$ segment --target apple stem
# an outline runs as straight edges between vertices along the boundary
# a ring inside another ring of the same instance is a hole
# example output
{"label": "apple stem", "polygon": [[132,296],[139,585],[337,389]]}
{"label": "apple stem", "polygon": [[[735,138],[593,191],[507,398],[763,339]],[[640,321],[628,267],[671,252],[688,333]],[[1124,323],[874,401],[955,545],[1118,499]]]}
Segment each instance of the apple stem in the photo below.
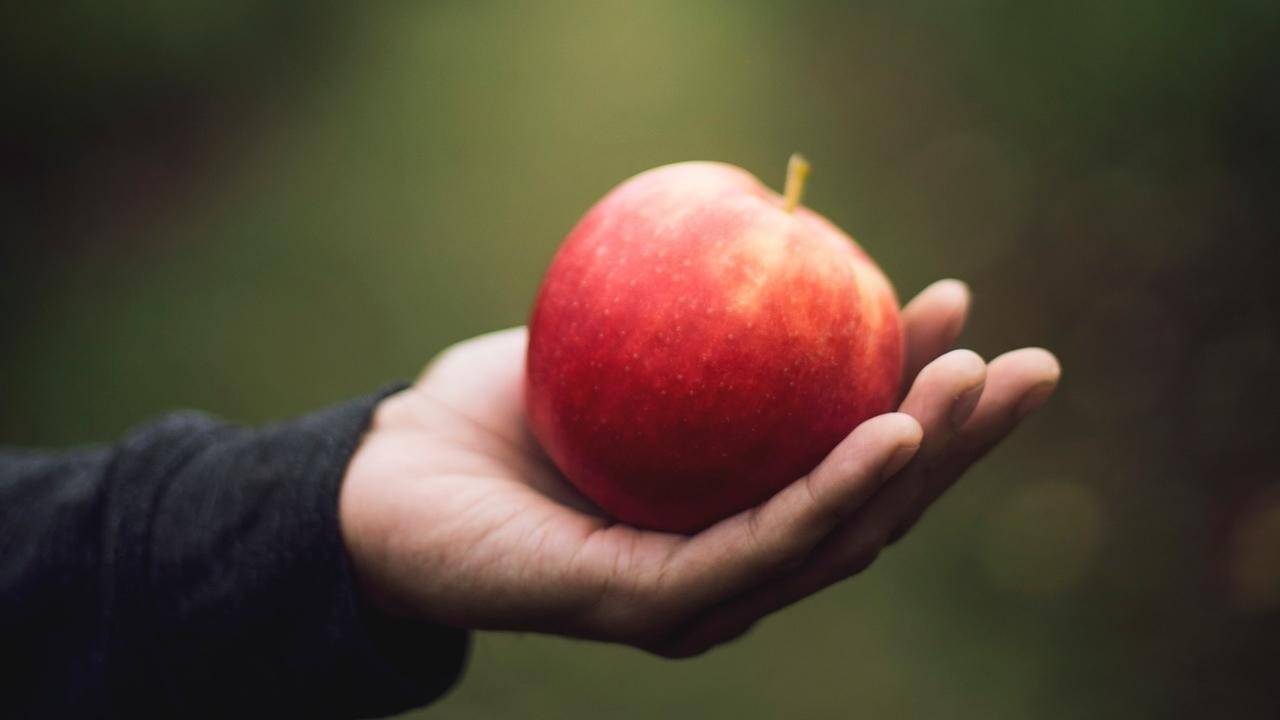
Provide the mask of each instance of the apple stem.
{"label": "apple stem", "polygon": [[806,181],[811,168],[810,164],[800,153],[793,153],[789,159],[784,189],[784,209],[788,212],[792,212],[799,206],[804,190]]}

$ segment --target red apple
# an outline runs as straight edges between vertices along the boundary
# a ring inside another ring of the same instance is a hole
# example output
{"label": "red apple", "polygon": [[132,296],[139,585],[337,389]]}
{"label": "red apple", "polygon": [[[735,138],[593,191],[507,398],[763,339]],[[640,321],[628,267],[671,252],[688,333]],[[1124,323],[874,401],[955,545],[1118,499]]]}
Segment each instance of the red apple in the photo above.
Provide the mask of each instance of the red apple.
{"label": "red apple", "polygon": [[617,520],[650,529],[690,533],[763,501],[810,470],[860,422],[893,408],[901,381],[903,350],[897,298],[884,273],[848,235],[817,213],[797,205],[807,166],[797,155],[789,169],[786,198],[774,193],[743,169],[722,163],[688,162],[651,169],[622,183],[591,208],[566,238],[547,271],[532,314],[527,360],[527,405],[532,430],[558,468],[588,498]]}

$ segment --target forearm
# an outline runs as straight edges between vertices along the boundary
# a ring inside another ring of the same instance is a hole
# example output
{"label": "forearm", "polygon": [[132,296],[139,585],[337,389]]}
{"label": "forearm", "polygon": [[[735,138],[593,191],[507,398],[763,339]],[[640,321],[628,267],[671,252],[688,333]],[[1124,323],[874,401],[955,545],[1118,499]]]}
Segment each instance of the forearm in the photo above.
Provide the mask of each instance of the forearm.
{"label": "forearm", "polygon": [[[175,415],[138,430],[114,448],[64,455],[7,454],[0,459],[0,488],[2,624],[9,641],[0,653],[28,663],[24,678],[14,679],[13,691],[41,714],[106,708],[112,714],[151,710],[211,715],[308,711],[329,716],[384,714],[420,705],[446,690],[459,673],[467,639],[462,631],[425,625],[403,626],[365,611],[359,604],[338,529],[337,498],[345,468],[365,428],[376,398],[369,398],[258,431],[234,427],[197,414]],[[394,649],[412,643],[412,654]]]}

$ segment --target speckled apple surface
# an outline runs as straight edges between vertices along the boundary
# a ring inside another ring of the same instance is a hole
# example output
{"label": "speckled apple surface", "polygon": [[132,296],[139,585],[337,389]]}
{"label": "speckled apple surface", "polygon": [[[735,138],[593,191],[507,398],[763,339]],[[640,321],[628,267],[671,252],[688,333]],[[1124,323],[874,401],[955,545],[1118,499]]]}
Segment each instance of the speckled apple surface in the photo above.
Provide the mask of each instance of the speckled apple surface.
{"label": "speckled apple surface", "polygon": [[527,404],[532,431],[560,470],[586,496],[617,520],[651,529],[690,533],[763,501],[810,470],[860,422],[893,408],[901,380],[903,348],[897,297],[883,272],[847,234],[805,206],[786,211],[782,198],[741,168],[721,163],[689,162],[655,168],[625,181],[592,207],[565,239],[547,271],[532,314],[527,362]]}

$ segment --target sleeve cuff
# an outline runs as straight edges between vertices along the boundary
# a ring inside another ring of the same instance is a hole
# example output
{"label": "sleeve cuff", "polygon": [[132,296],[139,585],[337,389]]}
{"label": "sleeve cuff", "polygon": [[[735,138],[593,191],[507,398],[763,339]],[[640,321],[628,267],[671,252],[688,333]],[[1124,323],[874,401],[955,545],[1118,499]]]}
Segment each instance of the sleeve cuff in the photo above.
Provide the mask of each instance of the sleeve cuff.
{"label": "sleeve cuff", "polygon": [[422,706],[446,692],[458,680],[466,660],[470,635],[465,630],[386,617],[361,603],[340,531],[337,502],[347,467],[366,432],[378,403],[406,386],[400,383],[375,394],[289,421],[254,430],[233,427],[193,413],[177,414],[138,431],[121,445],[112,463],[114,563],[119,588],[106,604],[111,629],[106,647],[109,707],[166,710],[190,716],[224,716],[244,713],[347,717],[383,716]]}
{"label": "sleeve cuff", "polygon": [[[388,616],[361,602],[349,560],[344,547],[341,553],[339,586],[341,595],[335,639],[339,640],[349,677],[343,680],[360,689],[359,706],[351,709],[361,714],[386,715],[425,705],[446,693],[460,678],[469,653],[470,633],[463,629]],[[370,423],[373,412],[382,400],[406,388],[406,384],[398,383],[370,397],[335,409],[338,443],[333,447],[331,461],[323,464],[335,468],[334,474],[323,483],[331,502],[335,534],[340,538],[337,522],[337,501],[346,469]]]}

